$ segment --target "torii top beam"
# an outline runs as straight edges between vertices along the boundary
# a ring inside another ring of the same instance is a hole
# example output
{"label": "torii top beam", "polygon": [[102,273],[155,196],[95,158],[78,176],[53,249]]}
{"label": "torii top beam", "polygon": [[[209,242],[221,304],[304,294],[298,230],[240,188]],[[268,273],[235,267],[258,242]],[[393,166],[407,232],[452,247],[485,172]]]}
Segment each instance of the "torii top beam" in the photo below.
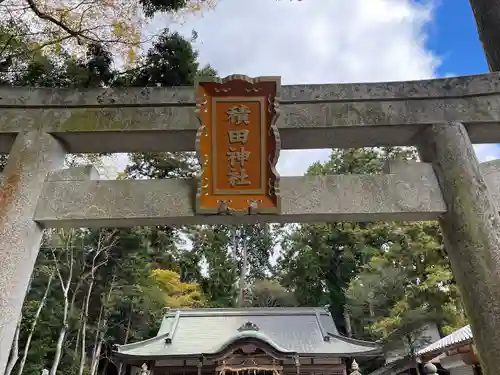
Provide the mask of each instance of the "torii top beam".
{"label": "torii top beam", "polygon": [[[420,81],[374,83],[304,85],[282,86],[280,103],[281,113],[278,124],[283,149],[309,149],[347,147],[414,145],[416,134],[429,124],[453,121],[458,121],[466,125],[472,143],[500,143],[500,73],[489,74]],[[8,152],[18,131],[42,129],[65,142],[69,152],[128,152],[193,151],[199,123],[194,112],[195,94],[193,87],[168,87],[162,88],[90,89],[0,88],[0,152]]]}

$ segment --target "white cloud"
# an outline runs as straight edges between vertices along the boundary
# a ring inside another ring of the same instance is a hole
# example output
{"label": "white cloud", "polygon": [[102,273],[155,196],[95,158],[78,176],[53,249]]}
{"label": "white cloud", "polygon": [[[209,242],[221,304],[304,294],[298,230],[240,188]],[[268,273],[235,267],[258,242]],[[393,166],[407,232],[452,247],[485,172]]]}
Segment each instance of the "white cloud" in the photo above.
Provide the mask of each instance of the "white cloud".
{"label": "white cloud", "polygon": [[[166,16],[157,16],[147,29],[147,33],[157,33],[167,25],[189,38],[195,29],[199,36],[196,46],[201,64],[211,64],[223,76],[237,73],[251,76],[266,75],[281,75],[284,84],[361,82],[424,79],[433,77],[440,60],[425,48],[425,26],[432,21],[432,2],[420,6],[411,0],[304,0],[300,1],[280,0],[220,0],[215,10],[205,12],[201,15],[185,15],[183,24],[175,24]],[[326,161],[331,150],[286,150],[281,153],[278,169],[281,175],[302,175],[314,161]],[[475,148],[481,161],[500,157],[500,149],[494,145],[480,145]],[[115,159],[118,169],[122,169],[126,160],[123,156]]]}
{"label": "white cloud", "polygon": [[[182,24],[170,27],[189,37],[193,29],[198,32],[199,38],[196,44],[201,62],[211,64],[223,76],[238,73],[251,76],[266,75],[281,75],[284,84],[359,82],[423,79],[432,77],[439,60],[425,48],[424,26],[431,20],[432,10],[430,5],[418,5],[411,1],[401,0],[310,0],[299,1],[278,0],[220,0],[214,11],[208,11],[201,15],[187,15]],[[304,173],[312,162],[327,159],[330,150],[287,151],[281,153],[279,170],[282,175],[295,175]],[[149,27],[149,32],[157,32],[172,22],[167,17],[163,16],[157,18]]]}

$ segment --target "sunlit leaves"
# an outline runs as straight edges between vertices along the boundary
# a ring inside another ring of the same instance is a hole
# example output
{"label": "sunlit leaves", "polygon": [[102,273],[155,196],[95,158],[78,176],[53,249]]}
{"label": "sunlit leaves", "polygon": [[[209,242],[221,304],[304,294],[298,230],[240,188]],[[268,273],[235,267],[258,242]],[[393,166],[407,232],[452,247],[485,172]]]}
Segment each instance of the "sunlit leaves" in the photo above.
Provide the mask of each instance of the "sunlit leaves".
{"label": "sunlit leaves", "polygon": [[[0,18],[2,25],[27,25],[26,30],[19,29],[16,38],[28,37],[35,40],[40,48],[51,49],[56,53],[60,53],[64,49],[83,53],[89,43],[99,43],[116,56],[122,56],[126,59],[133,60],[130,55],[131,47],[136,53],[142,44],[151,40],[151,35],[143,35],[142,29],[149,23],[152,16],[158,13],[186,11],[191,12],[199,12],[204,9],[211,9],[215,4],[215,0],[62,0],[7,0],[0,3]],[[2,55],[7,51],[3,48]]]}
{"label": "sunlit leaves", "polygon": [[152,277],[161,294],[161,296],[165,305],[172,308],[189,307],[199,307],[203,306],[203,300],[201,290],[199,284],[182,282],[179,274],[170,270],[156,269],[152,271]]}

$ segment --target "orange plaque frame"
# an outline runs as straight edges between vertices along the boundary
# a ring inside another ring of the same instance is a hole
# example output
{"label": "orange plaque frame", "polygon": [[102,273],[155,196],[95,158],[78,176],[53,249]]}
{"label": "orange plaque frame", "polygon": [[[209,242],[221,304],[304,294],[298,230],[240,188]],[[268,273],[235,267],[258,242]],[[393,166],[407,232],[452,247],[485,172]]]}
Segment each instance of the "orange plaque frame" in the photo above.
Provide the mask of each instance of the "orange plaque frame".
{"label": "orange plaque frame", "polygon": [[281,86],[281,77],[260,77],[252,78],[242,75],[232,75],[222,79],[214,78],[197,80],[195,87],[197,98],[196,113],[200,123],[196,138],[196,151],[201,167],[197,191],[195,209],[197,214],[279,214],[281,209],[281,201],[279,185],[279,176],[276,169],[281,146],[281,141],[276,123],[279,115],[279,97]]}

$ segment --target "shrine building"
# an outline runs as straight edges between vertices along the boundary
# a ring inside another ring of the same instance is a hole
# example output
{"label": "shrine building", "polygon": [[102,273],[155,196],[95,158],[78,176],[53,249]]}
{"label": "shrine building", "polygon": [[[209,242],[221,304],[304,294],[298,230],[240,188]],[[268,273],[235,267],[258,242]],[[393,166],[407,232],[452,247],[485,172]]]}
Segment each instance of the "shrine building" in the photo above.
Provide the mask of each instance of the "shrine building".
{"label": "shrine building", "polygon": [[380,346],[374,343],[357,340],[340,335],[330,314],[325,308],[241,308],[235,309],[205,308],[192,309],[167,310],[156,337],[146,340],[125,345],[117,345],[113,353],[114,362],[125,365],[125,375],[145,374],[160,375],[270,375],[294,374],[313,375],[344,375],[349,372],[347,367],[355,360],[382,355]]}

